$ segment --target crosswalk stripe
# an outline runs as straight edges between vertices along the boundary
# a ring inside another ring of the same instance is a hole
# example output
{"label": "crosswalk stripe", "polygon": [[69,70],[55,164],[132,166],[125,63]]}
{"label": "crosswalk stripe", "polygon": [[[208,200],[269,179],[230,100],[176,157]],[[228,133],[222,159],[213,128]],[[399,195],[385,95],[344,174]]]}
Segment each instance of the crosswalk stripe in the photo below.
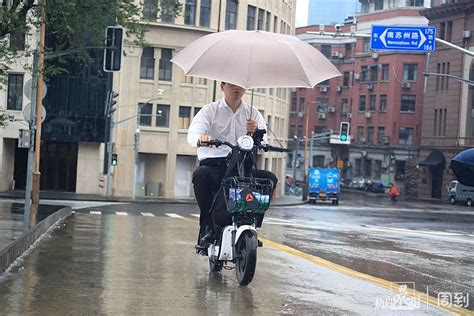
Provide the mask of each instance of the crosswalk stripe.
{"label": "crosswalk stripe", "polygon": [[191,214],[191,216],[195,217],[200,218],[200,214]]}
{"label": "crosswalk stripe", "polygon": [[100,211],[90,211],[90,214],[96,215],[100,215],[103,213]]}
{"label": "crosswalk stripe", "polygon": [[174,213],[165,213],[165,215],[173,218],[184,218],[184,217]]}
{"label": "crosswalk stripe", "polygon": [[116,215],[124,216],[128,216],[128,213],[126,212],[118,212],[117,210]]}
{"label": "crosswalk stripe", "polygon": [[141,214],[142,216],[151,217],[155,217],[155,215],[151,213],[142,212]]}

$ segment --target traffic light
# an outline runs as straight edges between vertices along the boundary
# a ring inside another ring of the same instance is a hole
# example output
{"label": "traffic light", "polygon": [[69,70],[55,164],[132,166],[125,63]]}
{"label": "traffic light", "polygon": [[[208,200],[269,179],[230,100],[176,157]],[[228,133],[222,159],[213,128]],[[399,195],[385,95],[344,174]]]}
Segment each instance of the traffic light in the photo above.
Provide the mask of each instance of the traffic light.
{"label": "traffic light", "polygon": [[118,162],[118,155],[116,154],[112,154],[111,165],[113,166],[117,166]]}
{"label": "traffic light", "polygon": [[340,127],[340,132],[339,137],[341,142],[342,141],[344,142],[348,140],[349,134],[350,123],[348,122],[341,122]]}
{"label": "traffic light", "polygon": [[105,46],[104,51],[104,58],[103,71],[109,72],[120,71],[121,67],[122,58],[123,42],[124,29],[120,26],[108,26],[106,30]]}
{"label": "traffic light", "polygon": [[111,91],[110,98],[110,103],[109,114],[111,114],[115,112],[117,108],[117,99],[119,95],[120,94],[114,91]]}

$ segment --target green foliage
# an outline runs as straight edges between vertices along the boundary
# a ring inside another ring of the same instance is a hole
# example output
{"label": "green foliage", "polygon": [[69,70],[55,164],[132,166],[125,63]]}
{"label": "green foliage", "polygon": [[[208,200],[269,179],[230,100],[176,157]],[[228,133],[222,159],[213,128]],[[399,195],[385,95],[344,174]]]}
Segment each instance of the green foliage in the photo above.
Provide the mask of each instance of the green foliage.
{"label": "green foliage", "polygon": [[[91,62],[89,52],[86,48],[98,48],[103,47],[106,27],[110,25],[122,25],[126,30],[127,39],[141,46],[145,45],[144,37],[148,26],[144,23],[140,23],[143,19],[143,1],[148,3],[152,2],[156,7],[158,14],[161,10],[179,15],[183,5],[177,0],[141,0],[139,4],[134,0],[45,0],[46,48],[46,54],[52,55],[66,53],[68,60],[59,58],[52,63],[48,63],[44,73],[45,77],[65,72],[65,67],[61,67],[69,62],[72,56],[84,63]],[[28,35],[33,35],[39,26],[41,7],[33,5],[34,0],[0,0],[0,89],[5,80],[14,60],[26,56],[31,56],[32,50],[36,47],[36,43],[31,47],[27,46],[23,49],[18,49],[9,45],[8,36],[24,32]]]}

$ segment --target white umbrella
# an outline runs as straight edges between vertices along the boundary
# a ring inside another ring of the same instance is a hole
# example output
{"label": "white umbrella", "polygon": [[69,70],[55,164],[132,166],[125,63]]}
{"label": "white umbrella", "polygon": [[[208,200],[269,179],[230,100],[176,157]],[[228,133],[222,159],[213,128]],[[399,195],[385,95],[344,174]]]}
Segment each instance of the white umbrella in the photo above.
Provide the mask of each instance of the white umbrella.
{"label": "white umbrella", "polygon": [[315,48],[293,36],[261,31],[246,31],[232,30],[212,34],[201,37],[187,46],[171,60],[182,68],[187,75],[228,82],[246,88],[285,87],[304,87],[311,88],[323,81],[341,75],[337,68],[322,54]]}

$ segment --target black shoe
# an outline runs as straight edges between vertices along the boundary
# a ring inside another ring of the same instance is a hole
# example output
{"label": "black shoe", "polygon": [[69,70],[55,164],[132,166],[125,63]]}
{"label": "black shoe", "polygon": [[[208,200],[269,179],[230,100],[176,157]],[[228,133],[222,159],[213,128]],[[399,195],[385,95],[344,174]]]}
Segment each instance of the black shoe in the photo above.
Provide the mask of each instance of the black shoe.
{"label": "black shoe", "polygon": [[205,247],[200,245],[196,245],[196,247],[195,245],[196,253],[201,255],[206,256],[208,255],[208,251],[207,247]]}

